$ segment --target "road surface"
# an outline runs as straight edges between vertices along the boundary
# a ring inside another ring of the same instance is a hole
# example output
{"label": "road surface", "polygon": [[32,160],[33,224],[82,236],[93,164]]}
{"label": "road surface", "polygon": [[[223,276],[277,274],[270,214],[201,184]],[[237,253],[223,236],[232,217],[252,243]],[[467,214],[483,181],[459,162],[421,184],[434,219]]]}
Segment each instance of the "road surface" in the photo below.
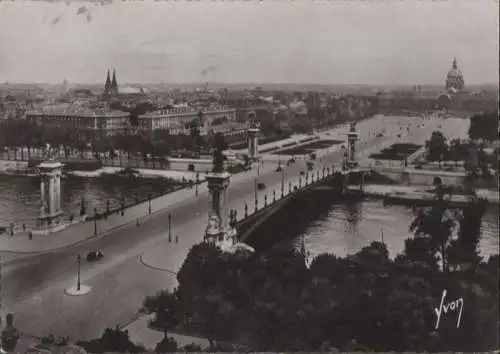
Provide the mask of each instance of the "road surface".
{"label": "road surface", "polygon": [[[140,255],[161,245],[165,249],[164,258],[167,268],[175,272],[181,264],[189,248],[202,240],[209,207],[208,191],[204,188],[197,198],[192,198],[154,215],[149,222],[138,226],[131,225],[83,243],[75,247],[38,255],[21,255],[8,260],[9,255],[2,255],[2,313],[14,312],[17,326],[22,332],[38,335],[70,336],[70,340],[88,339],[100,336],[105,328],[128,322],[139,309],[145,296],[155,294],[158,290],[176,287],[175,275],[169,272],[153,270],[143,266],[139,260]],[[419,118],[399,118],[377,117],[357,124],[361,140],[357,148],[359,156],[363,158],[398,139],[396,135],[407,130],[399,127],[412,122],[411,140],[424,141],[437,124],[427,120],[424,129],[414,124]],[[253,171],[233,176],[230,184],[228,198],[230,207],[238,209],[240,214],[245,201],[253,208],[254,182],[257,172]],[[91,286],[92,290],[88,295],[73,297],[64,294],[64,289],[76,284],[77,263],[76,256],[97,249],[102,250],[105,256],[101,261],[92,263],[82,262],[81,273],[82,283]],[[260,204],[263,204],[263,194],[280,189],[282,174],[275,172],[276,163],[266,162],[260,169],[259,180],[267,185],[266,191],[259,193]],[[299,161],[286,168],[286,187],[289,181],[297,182],[300,171],[305,169],[305,161]],[[342,152],[337,149],[321,157],[323,161],[316,164],[318,170],[322,170],[324,162],[328,166],[340,163]],[[179,242],[168,243],[168,220],[167,215],[171,212],[173,216],[172,221],[173,237],[178,236]],[[327,138],[341,137],[349,129],[344,126],[329,135],[320,134]],[[376,132],[385,130],[383,138],[376,138]],[[409,141],[406,136],[401,136],[402,141]],[[327,153],[324,149],[320,155]]]}

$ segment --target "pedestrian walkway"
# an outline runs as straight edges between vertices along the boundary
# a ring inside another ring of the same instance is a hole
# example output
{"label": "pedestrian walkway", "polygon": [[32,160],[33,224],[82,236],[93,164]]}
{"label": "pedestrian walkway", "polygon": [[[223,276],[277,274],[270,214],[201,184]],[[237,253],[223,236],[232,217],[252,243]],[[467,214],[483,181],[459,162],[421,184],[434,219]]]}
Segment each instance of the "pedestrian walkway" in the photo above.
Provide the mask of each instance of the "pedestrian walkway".
{"label": "pedestrian walkway", "polygon": [[[154,350],[155,346],[163,339],[164,335],[161,331],[153,330],[148,327],[148,322],[153,316],[144,315],[124,328],[129,331],[130,340],[135,343],[141,344],[149,350]],[[209,341],[204,338],[179,334],[171,332],[168,332],[168,336],[174,339],[177,343],[179,348],[191,344],[199,345],[203,350],[209,347]]]}
{"label": "pedestrian walkway", "polygon": [[[424,186],[413,186],[391,185],[369,184],[363,185],[363,192],[367,195],[386,197],[399,197],[402,199],[406,198],[411,199],[419,199],[424,200],[431,199],[435,199],[436,193],[433,191],[434,187]],[[498,204],[499,202],[498,190],[482,189],[477,189],[475,190],[477,197],[486,199],[488,202]],[[461,194],[451,194],[451,201],[458,202],[467,202],[470,200],[470,196]],[[349,186],[349,189],[358,191],[360,190],[360,186]]]}
{"label": "pedestrian walkway", "polygon": [[[135,223],[139,218],[141,222],[149,217],[149,202],[148,201],[126,208],[123,216],[118,212],[109,216],[105,219],[80,223],[60,231],[46,235],[33,235],[33,239],[29,239],[28,233],[20,233],[10,236],[7,232],[0,236],[0,252],[27,253],[39,253],[48,252],[78,244],[84,241],[101,235],[112,230]],[[159,197],[151,200],[151,212],[154,213],[176,205],[192,198],[196,197],[195,187],[191,188],[185,188]],[[198,186],[198,195],[209,193],[205,182]]]}

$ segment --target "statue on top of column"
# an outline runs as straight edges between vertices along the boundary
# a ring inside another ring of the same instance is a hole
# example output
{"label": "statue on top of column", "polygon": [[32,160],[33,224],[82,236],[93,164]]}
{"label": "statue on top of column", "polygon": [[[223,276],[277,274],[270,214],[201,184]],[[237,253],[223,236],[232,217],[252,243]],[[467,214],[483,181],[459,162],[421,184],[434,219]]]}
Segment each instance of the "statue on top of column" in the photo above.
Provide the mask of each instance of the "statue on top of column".
{"label": "statue on top of column", "polygon": [[350,123],[350,130],[351,132],[355,132],[356,130],[356,122],[354,121]]}
{"label": "statue on top of column", "polygon": [[53,161],[54,159],[55,153],[52,149],[49,143],[48,142],[43,150],[43,156],[44,160],[48,160]]}
{"label": "statue on top of column", "polygon": [[253,111],[248,114],[249,122],[249,128],[258,128],[258,125],[256,119],[256,115]]}
{"label": "statue on top of column", "polygon": [[213,168],[212,172],[216,173],[220,173],[224,172],[224,162],[226,159],[225,155],[223,154],[223,150],[227,148],[227,144],[224,137],[221,133],[216,133],[214,137],[213,148]]}

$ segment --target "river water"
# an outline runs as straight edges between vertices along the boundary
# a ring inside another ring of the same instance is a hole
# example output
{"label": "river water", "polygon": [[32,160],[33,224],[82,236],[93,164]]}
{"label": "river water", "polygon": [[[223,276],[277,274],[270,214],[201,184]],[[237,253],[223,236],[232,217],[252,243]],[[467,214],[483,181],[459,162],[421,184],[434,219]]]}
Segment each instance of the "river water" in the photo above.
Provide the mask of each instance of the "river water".
{"label": "river water", "polygon": [[[84,199],[87,213],[92,215],[94,207],[103,212],[109,199],[111,209],[119,207],[123,198],[125,198],[125,204],[128,205],[136,201],[136,197],[142,200],[150,193],[154,196],[165,193],[168,182],[150,179],[145,182],[139,180],[131,181],[124,177],[116,178],[111,182],[102,178],[96,178],[86,179],[74,177],[61,181],[61,204],[63,210],[74,215],[79,215],[82,196]],[[11,222],[18,226],[24,223],[28,227],[35,225],[40,208],[39,179],[35,177],[0,176],[0,226],[8,226]]]}
{"label": "river water", "polygon": [[[384,241],[387,245],[391,258],[400,253],[404,248],[404,242],[406,238],[413,236],[409,229],[413,214],[412,210],[403,206],[383,206],[382,201],[372,200],[366,200],[351,205],[331,204],[327,214],[323,214],[321,218],[310,223],[304,231],[299,231],[292,243],[298,250],[304,241],[306,251],[309,252],[311,258],[322,253],[331,253],[341,256],[354,253],[373,241],[380,241],[383,233]],[[481,237],[479,247],[481,255],[486,258],[490,255],[499,253],[499,236],[498,215],[499,211],[497,206],[491,206],[483,217]],[[467,139],[469,124],[469,120],[460,118],[449,118],[441,121],[439,128],[448,139]],[[410,135],[404,142],[414,141]]]}
{"label": "river water", "polygon": [[[343,256],[355,253],[372,242],[384,240],[388,247],[390,257],[394,257],[404,249],[404,240],[413,236],[409,229],[413,216],[413,211],[409,208],[397,205],[389,206],[383,206],[380,200],[366,200],[350,204],[332,204],[327,215],[310,223],[306,230],[295,237],[293,243],[298,250],[303,240],[311,259],[322,253],[332,253],[339,256]],[[483,217],[480,243],[479,248],[481,255],[486,258],[490,255],[498,253],[499,240],[498,213],[498,207],[491,206]]]}

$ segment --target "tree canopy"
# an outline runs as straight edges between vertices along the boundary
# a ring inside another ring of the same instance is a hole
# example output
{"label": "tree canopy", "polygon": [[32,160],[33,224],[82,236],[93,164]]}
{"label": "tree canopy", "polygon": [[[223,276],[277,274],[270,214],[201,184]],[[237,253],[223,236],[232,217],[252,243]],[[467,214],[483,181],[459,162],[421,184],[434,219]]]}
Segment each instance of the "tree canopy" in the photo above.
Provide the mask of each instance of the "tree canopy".
{"label": "tree canopy", "polygon": [[491,142],[499,139],[498,132],[498,111],[494,112],[479,114],[474,115],[470,119],[470,125],[468,133],[470,139],[475,140],[481,139],[487,141]]}
{"label": "tree canopy", "polygon": [[[169,303],[179,314],[179,327],[206,336],[213,343],[224,341],[244,344],[256,351],[330,351],[336,349],[344,351],[485,351],[497,348],[498,335],[496,331],[498,290],[494,285],[498,276],[498,255],[482,263],[477,255],[477,241],[479,237],[481,213],[475,206],[463,211],[463,217],[454,216],[461,228],[457,239],[452,238],[449,223],[438,209],[420,214],[415,221],[416,236],[405,241],[405,250],[393,260],[389,258],[386,244],[373,242],[354,255],[342,258],[329,254],[318,255],[307,268],[303,254],[290,250],[275,249],[245,257],[224,253],[215,246],[207,243],[196,245],[190,251],[177,277],[179,285],[174,292],[175,304]],[[461,297],[465,303],[460,328],[456,327],[457,313],[449,313],[443,317],[437,330],[435,308],[439,306],[443,289],[448,291],[449,302]],[[446,253],[447,272],[441,271],[436,253]]]}

